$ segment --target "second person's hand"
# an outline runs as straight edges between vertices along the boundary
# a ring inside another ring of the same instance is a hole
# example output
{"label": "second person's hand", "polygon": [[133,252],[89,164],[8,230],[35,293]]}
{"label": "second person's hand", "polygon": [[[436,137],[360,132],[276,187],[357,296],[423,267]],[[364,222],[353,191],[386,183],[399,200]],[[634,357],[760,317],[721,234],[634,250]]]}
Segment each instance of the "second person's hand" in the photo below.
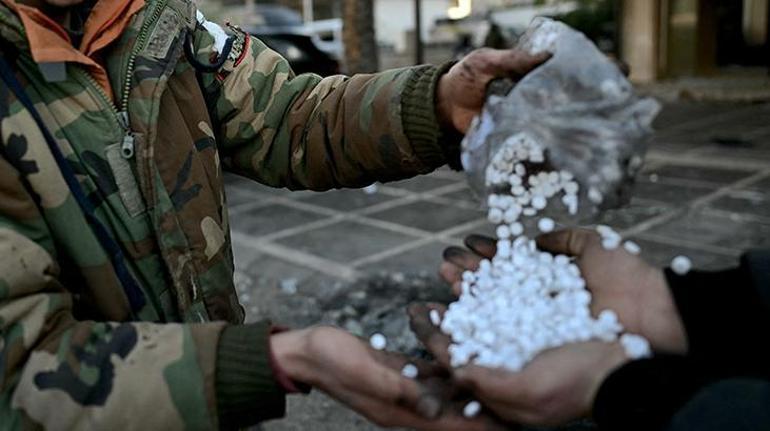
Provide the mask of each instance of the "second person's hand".
{"label": "second person's hand", "polygon": [[[447,373],[443,368],[421,361],[412,360],[400,355],[374,350],[362,340],[342,330],[330,327],[316,327],[307,329],[285,332],[271,336],[271,346],[276,360],[292,380],[310,385],[326,393],[359,413],[376,424],[385,427],[406,427],[420,430],[473,431],[499,430],[499,425],[487,417],[468,419],[463,417],[459,409],[453,408],[447,398],[452,388],[447,385]],[[403,377],[401,371],[408,362],[418,366],[420,380]]]}
{"label": "second person's hand", "polygon": [[[615,250],[604,250],[599,233],[583,229],[570,229],[543,235],[537,238],[538,247],[555,254],[563,254],[574,258],[592,295],[591,309],[595,316],[602,311],[608,309],[615,311],[627,332],[641,335],[648,339],[654,351],[670,353],[686,353],[687,341],[684,327],[662,271],[650,265],[641,258],[628,252],[622,247]],[[475,271],[482,259],[491,259],[496,254],[496,243],[494,239],[478,235],[471,235],[464,240],[467,248],[451,247],[444,251],[444,261],[440,268],[440,276],[451,285],[455,295],[459,295],[463,272],[467,270]]]}
{"label": "second person's hand", "polygon": [[622,247],[609,251],[603,247],[600,235],[593,230],[581,229],[569,229],[543,235],[537,238],[537,244],[540,249],[556,254],[563,254],[574,258],[592,295],[592,311],[596,314],[606,309],[614,310],[618,315],[627,332],[641,335],[647,338],[654,350],[660,352],[684,354],[688,349],[685,330],[663,272],[660,268],[653,267],[640,257],[630,253]]}
{"label": "second person's hand", "polygon": [[505,421],[535,426],[556,426],[590,416],[595,398],[601,385],[608,375],[628,361],[620,343],[590,342],[571,344],[542,352],[520,372],[515,373],[502,369],[494,369],[470,365],[454,370],[450,366],[448,349],[451,339],[432,323],[429,314],[431,310],[445,311],[441,305],[413,305],[409,310],[412,329],[438,362],[453,372],[455,383],[471,391],[489,410]]}

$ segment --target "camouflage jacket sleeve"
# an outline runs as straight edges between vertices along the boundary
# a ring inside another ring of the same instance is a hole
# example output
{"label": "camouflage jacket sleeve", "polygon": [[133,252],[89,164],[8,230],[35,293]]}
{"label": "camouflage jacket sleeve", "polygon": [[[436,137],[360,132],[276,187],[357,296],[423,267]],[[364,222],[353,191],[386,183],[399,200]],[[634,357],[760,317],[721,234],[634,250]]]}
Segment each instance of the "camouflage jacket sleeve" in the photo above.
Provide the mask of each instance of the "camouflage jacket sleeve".
{"label": "camouflage jacket sleeve", "polygon": [[[236,31],[236,46],[220,73],[202,75],[202,84],[217,133],[224,164],[228,169],[272,186],[299,189],[325,190],[332,188],[365,186],[375,181],[390,181],[429,172],[455,158],[460,144],[457,136],[442,133],[435,115],[435,90],[438,80],[448,67],[423,66],[393,70],[371,75],[339,76],[324,78],[311,74],[295,76],[286,60],[255,38],[245,38]],[[202,62],[207,63],[217,55],[214,39],[202,26],[198,26],[195,39],[196,52]]]}
{"label": "camouflage jacket sleeve", "polygon": [[[34,200],[24,185],[24,180],[4,158],[0,157],[0,429],[32,429],[40,427],[48,429],[215,429],[218,425],[215,383],[218,344],[223,325],[218,323],[194,325],[139,323],[114,323],[77,320],[73,312],[73,293],[78,287],[62,283],[52,238]],[[262,353],[251,352],[251,364],[263,373],[261,392],[274,394],[265,346],[268,333],[267,325],[252,330],[251,338]],[[276,397],[270,396],[269,403],[275,404]]]}

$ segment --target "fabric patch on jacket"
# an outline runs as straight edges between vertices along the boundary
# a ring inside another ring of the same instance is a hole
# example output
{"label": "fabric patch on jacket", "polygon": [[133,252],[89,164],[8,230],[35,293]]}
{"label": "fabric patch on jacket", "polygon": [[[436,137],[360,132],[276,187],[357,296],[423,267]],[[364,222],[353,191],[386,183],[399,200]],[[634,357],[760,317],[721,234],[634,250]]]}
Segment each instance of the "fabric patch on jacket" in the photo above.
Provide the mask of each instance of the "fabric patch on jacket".
{"label": "fabric patch on jacket", "polygon": [[172,9],[166,8],[162,13],[157,24],[152,33],[148,44],[144,49],[144,55],[149,57],[161,59],[166,57],[171,46],[183,24],[182,19],[178,13]]}
{"label": "fabric patch on jacket", "polygon": [[107,147],[105,151],[107,160],[114,176],[119,192],[120,197],[128,212],[132,217],[136,217],[144,213],[146,209],[137,181],[131,169],[130,163],[122,155],[120,143]]}

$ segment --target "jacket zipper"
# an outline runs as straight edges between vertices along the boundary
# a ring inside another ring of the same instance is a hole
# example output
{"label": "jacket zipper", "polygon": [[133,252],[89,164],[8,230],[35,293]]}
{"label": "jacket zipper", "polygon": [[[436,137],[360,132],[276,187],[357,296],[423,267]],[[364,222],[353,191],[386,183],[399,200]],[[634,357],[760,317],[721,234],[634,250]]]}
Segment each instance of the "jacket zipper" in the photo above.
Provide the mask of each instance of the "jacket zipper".
{"label": "jacket zipper", "polygon": [[96,93],[100,96],[105,105],[109,107],[117,124],[122,131],[121,146],[121,153],[124,158],[129,159],[133,157],[134,153],[134,136],[129,124],[127,112],[124,106],[124,109],[119,110],[115,103],[110,99],[104,90],[88,72],[81,68],[75,68],[86,80],[94,88]]}
{"label": "jacket zipper", "polygon": [[109,106],[117,122],[123,133],[121,144],[121,155],[126,159],[133,159],[135,151],[135,137],[131,128],[128,113],[128,100],[130,93],[135,63],[141,49],[143,49],[150,25],[159,19],[165,1],[159,1],[155,6],[153,13],[143,24],[138,36],[132,52],[129,58],[124,83],[121,94],[121,104],[120,108],[109,98],[104,90],[89,73],[82,69],[77,68],[95,88],[107,106]]}

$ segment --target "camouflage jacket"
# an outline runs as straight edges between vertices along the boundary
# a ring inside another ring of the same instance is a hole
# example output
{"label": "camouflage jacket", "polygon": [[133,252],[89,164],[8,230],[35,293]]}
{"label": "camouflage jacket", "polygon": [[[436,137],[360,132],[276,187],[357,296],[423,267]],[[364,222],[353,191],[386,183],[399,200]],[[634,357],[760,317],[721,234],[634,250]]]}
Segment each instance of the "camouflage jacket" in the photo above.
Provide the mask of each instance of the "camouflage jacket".
{"label": "camouflage jacket", "polygon": [[61,429],[141,428],[146,429],[204,429],[242,425],[283,414],[284,395],[271,372],[267,323],[243,326],[243,313],[233,287],[233,264],[222,172],[226,169],[271,186],[318,190],[362,186],[428,172],[443,164],[456,145],[443,145],[434,110],[435,86],[443,68],[424,66],[351,77],[295,76],[286,61],[258,41],[233,28],[229,53],[187,0],[148,0],[116,42],[105,49],[101,57],[115,95],[113,102],[81,65],[66,63],[66,79],[49,83],[33,60],[20,17],[0,2],[0,39],[18,77],[95,209],[95,213],[121,246],[131,273],[140,285],[143,302],[133,309],[108,257],[72,195],[33,117],[4,85],[0,87],[0,391],[0,429],[42,428]]}

